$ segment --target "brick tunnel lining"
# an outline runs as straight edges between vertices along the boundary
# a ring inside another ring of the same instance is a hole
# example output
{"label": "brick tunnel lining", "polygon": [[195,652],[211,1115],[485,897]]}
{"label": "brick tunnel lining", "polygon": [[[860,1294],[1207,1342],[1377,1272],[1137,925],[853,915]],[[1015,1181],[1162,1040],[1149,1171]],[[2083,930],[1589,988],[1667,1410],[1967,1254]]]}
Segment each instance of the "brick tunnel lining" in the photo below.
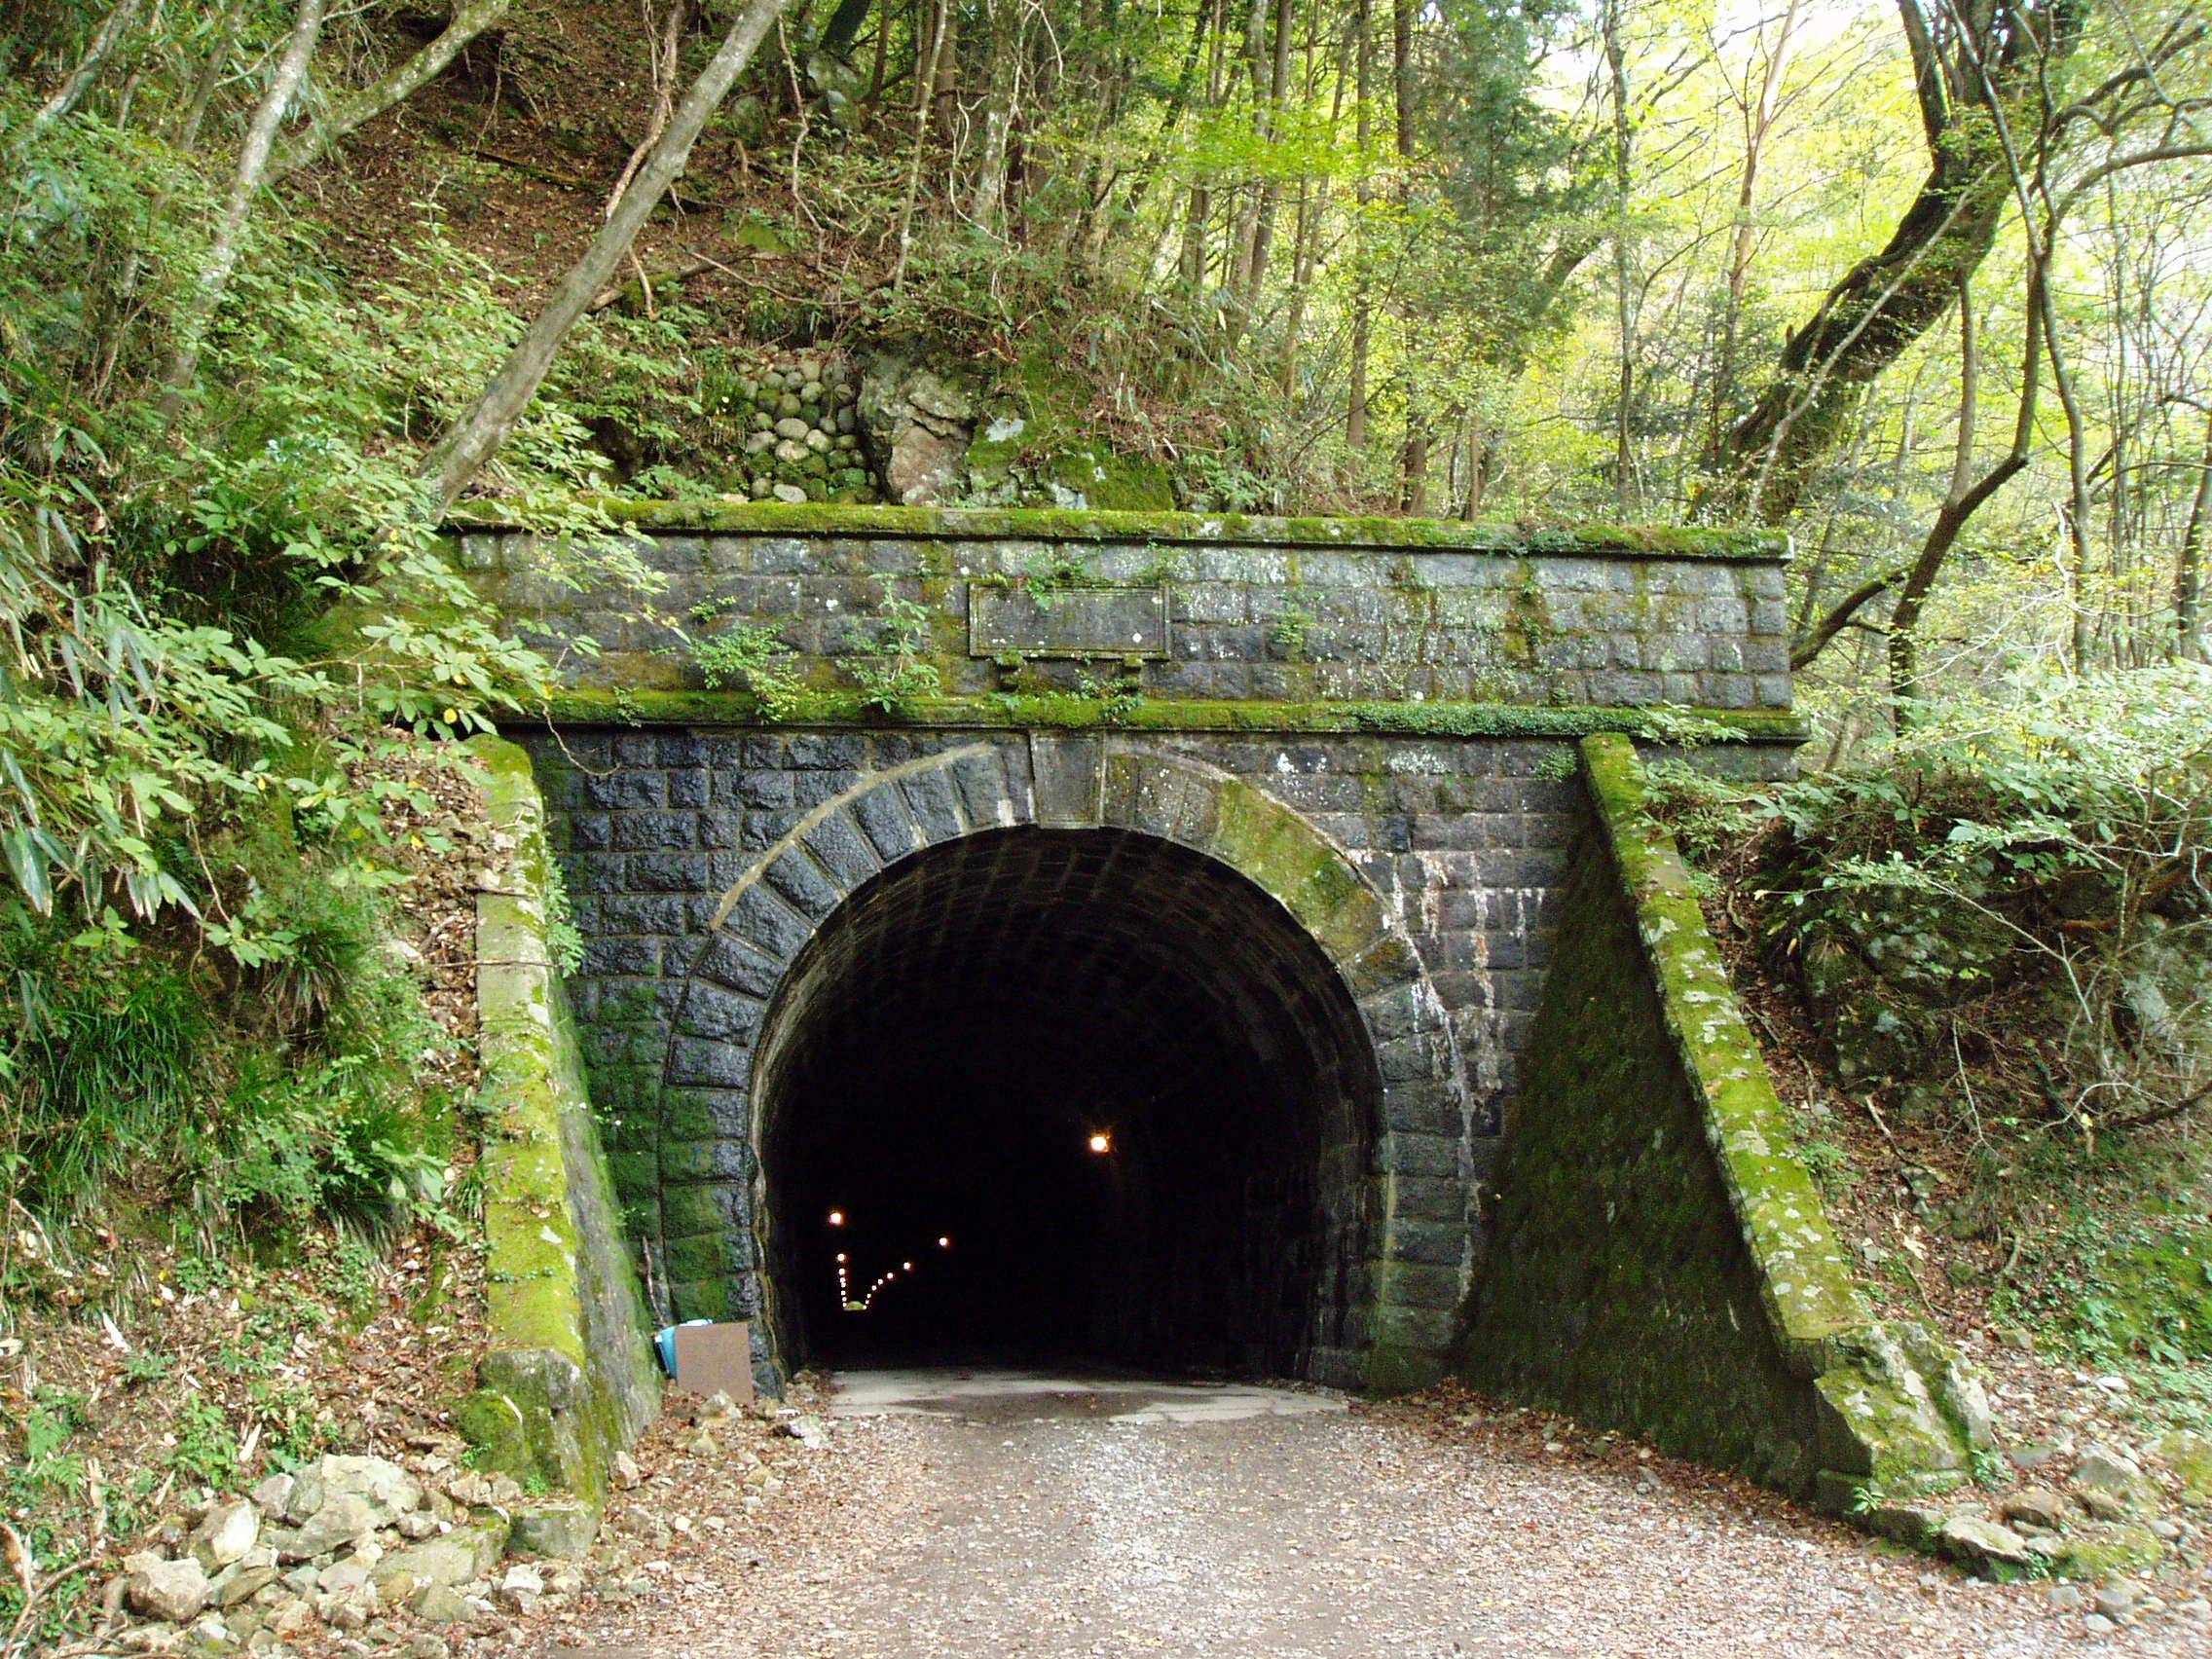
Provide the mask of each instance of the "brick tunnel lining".
{"label": "brick tunnel lining", "polygon": [[[1239,874],[1190,849],[1121,830],[1020,828],[970,835],[905,859],[852,895],[810,942],[779,990],[756,1069],[764,1201],[759,1210],[770,1316],[784,1363],[1084,1359],[1179,1371],[1302,1375],[1315,1350],[1345,1348],[1362,1294],[1378,1079],[1371,1042],[1333,963],[1278,903]],[[895,1273],[864,1314],[846,1310],[887,1271]]]}

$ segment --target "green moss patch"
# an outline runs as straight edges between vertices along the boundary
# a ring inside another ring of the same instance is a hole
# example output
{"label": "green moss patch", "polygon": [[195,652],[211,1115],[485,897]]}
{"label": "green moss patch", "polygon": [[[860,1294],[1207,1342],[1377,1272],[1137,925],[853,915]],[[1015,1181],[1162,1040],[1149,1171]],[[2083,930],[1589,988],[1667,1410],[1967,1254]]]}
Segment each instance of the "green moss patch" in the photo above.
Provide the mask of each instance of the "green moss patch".
{"label": "green moss patch", "polygon": [[478,1389],[458,1407],[455,1420],[488,1465],[593,1499],[604,1497],[607,1462],[657,1411],[659,1382],[644,1341],[643,1306],[613,1203],[613,1188],[582,1082],[580,1059],[547,938],[547,895],[553,878],[539,799],[525,752],[503,741],[479,737],[469,746],[485,772],[490,823],[514,848],[504,878],[479,893],[477,951],[485,1140],[483,1157],[488,1349],[478,1367]]}
{"label": "green moss patch", "polygon": [[[653,501],[608,498],[597,503],[616,525],[673,533],[914,539],[1069,541],[1346,549],[1379,548],[1552,556],[1595,555],[1767,562],[1788,557],[1788,537],[1768,531],[1697,527],[1594,525],[1536,527],[1373,517],[1291,517],[1092,509],[908,507],[687,500]],[[456,530],[504,529],[495,503],[486,503],[480,515],[456,520]]]}
{"label": "green moss patch", "polygon": [[[1395,704],[1355,701],[1277,701],[1091,697],[1069,693],[1012,693],[911,699],[892,713],[869,707],[860,692],[800,693],[772,719],[754,696],[739,690],[648,690],[574,688],[555,694],[546,707],[551,719],[568,724],[867,725],[952,729],[1114,729],[1281,733],[1370,733],[1430,737],[1579,738],[1594,731],[1667,736],[1686,712],[1615,707],[1437,702]],[[1793,713],[1769,710],[1696,710],[1687,713],[1752,742],[1799,743],[1808,730]]]}

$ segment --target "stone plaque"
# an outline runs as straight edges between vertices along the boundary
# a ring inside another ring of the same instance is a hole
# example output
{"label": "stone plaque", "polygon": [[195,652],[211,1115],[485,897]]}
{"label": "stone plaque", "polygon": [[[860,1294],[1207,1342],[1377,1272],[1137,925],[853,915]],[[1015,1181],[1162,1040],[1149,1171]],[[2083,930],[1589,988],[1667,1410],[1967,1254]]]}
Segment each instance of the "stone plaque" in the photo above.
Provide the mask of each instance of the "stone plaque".
{"label": "stone plaque", "polygon": [[1167,603],[1164,586],[1073,587],[1039,596],[1026,585],[999,586],[977,584],[970,590],[971,654],[981,658],[1013,654],[1035,657],[1164,659],[1168,653]]}

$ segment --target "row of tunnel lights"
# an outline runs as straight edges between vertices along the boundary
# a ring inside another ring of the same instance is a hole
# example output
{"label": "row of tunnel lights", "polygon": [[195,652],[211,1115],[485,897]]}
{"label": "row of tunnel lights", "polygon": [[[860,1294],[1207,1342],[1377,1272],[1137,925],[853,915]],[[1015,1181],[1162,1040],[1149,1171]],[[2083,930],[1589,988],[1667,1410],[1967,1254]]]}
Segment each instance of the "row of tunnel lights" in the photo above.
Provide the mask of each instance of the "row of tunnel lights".
{"label": "row of tunnel lights", "polygon": [[[864,1296],[856,1302],[852,1293],[849,1252],[838,1251],[834,1258],[840,1307],[848,1313],[865,1313],[870,1310],[877,1296],[903,1273],[911,1276],[917,1269],[914,1260],[903,1260],[898,1268],[887,1270],[872,1282]],[[1111,1135],[1104,1131],[1093,1131],[1087,1138],[1087,1148],[1092,1155],[1103,1156],[1112,1151]],[[842,1208],[831,1208],[827,1215],[828,1225],[833,1229],[842,1229],[847,1221]],[[950,1250],[952,1243],[950,1235],[940,1235],[935,1241],[939,1250]]]}

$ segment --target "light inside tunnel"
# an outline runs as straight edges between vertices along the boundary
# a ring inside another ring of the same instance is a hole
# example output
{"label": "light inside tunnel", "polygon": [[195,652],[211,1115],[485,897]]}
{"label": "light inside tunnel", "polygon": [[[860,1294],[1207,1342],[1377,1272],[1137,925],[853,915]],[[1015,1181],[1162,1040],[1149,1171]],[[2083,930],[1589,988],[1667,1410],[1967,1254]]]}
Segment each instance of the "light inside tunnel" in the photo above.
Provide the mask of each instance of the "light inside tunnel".
{"label": "light inside tunnel", "polygon": [[1094,1360],[1176,1370],[1295,1375],[1309,1348],[1349,1346],[1345,1326],[1362,1270],[1365,1181],[1378,1083],[1366,1035],[1333,964],[1284,909],[1239,874],[1182,847],[1121,831],[1018,829],[974,835],[907,858],[860,890],[824,925],[780,990],[757,1059],[768,1314],[786,1366],[968,1359]]}

